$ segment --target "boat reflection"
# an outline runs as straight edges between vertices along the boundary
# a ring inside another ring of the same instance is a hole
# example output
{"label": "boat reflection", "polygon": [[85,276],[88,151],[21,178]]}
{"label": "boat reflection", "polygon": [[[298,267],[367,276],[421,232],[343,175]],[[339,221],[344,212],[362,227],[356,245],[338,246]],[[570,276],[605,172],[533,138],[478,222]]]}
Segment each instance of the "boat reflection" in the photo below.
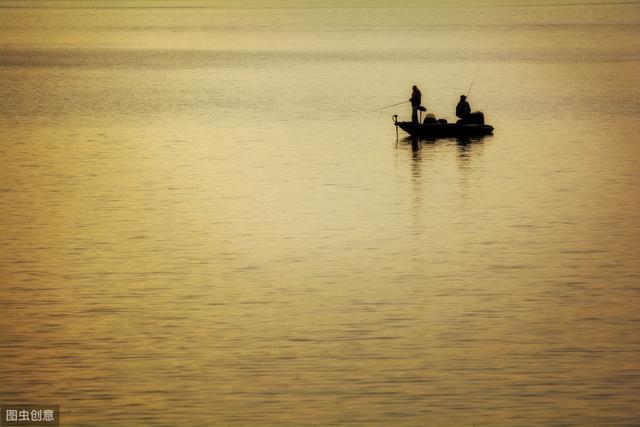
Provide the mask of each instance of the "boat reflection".
{"label": "boat reflection", "polygon": [[[457,183],[457,189],[460,193],[460,200],[465,204],[469,194],[469,188],[476,179],[481,170],[472,160],[481,156],[484,151],[485,137],[432,139],[424,139],[408,137],[398,141],[396,148],[400,150],[406,150],[409,154],[410,177],[413,195],[412,209],[414,213],[416,227],[420,222],[420,216],[424,203],[424,186],[438,186],[438,182],[444,178],[448,182]],[[452,164],[447,159],[451,159],[451,154],[455,152],[455,167],[451,168]]]}
{"label": "boat reflection", "polygon": [[490,138],[494,135],[486,135],[482,136],[466,137],[444,138],[421,138],[409,136],[402,138],[396,140],[396,148],[400,148],[402,146],[410,146],[413,152],[421,150],[423,146],[432,146],[449,145],[454,141],[460,150],[461,151],[469,151],[474,145],[483,145],[485,138]]}

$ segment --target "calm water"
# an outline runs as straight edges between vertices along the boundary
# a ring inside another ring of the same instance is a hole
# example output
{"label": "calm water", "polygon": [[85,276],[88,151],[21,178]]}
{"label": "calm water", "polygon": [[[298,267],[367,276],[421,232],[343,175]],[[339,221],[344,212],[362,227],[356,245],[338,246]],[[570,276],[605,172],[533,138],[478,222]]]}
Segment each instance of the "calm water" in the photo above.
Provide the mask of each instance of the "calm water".
{"label": "calm water", "polygon": [[[4,2],[0,11],[0,291],[0,402],[60,403],[64,425],[266,425],[595,426],[640,424],[640,141],[640,4],[514,6],[514,2],[455,7],[405,1],[401,7],[367,7],[354,0],[344,8],[327,7],[324,1],[299,3],[215,2],[173,8],[169,2]],[[410,116],[406,105],[370,113],[374,108],[408,99],[413,83],[422,87],[425,105],[439,116],[452,119],[456,98],[467,90],[477,69],[470,101],[496,129],[495,135],[473,143],[397,141],[390,115]]]}

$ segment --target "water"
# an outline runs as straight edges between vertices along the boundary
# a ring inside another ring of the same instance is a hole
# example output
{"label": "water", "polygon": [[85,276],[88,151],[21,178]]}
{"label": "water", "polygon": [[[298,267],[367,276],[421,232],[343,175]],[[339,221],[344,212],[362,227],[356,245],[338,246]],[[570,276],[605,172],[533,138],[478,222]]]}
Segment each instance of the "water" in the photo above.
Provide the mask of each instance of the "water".
{"label": "water", "polygon": [[[439,425],[530,426],[638,425],[640,421],[640,314],[639,126],[640,5],[633,3],[527,5],[509,1],[453,6],[427,2],[331,4],[311,0],[302,3],[204,2],[177,5],[169,2],[4,2],[0,11],[0,168],[1,402],[60,403],[64,425]],[[451,120],[458,96],[466,91],[478,70],[469,102],[496,128],[495,135],[472,143],[444,140],[413,145],[402,137],[397,141],[390,115],[410,116],[406,105],[371,113],[374,108],[409,98],[411,85],[419,84],[428,109]]]}

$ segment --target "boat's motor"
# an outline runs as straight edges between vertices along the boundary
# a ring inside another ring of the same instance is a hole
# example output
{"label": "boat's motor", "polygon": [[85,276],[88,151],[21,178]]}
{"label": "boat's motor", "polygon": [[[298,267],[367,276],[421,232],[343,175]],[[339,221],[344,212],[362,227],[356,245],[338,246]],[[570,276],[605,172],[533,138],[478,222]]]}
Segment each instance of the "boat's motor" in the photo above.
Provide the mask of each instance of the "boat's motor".
{"label": "boat's motor", "polygon": [[481,111],[477,111],[469,114],[470,115],[466,118],[465,118],[464,122],[468,124],[478,124],[482,125],[485,123],[484,120],[484,115]]}

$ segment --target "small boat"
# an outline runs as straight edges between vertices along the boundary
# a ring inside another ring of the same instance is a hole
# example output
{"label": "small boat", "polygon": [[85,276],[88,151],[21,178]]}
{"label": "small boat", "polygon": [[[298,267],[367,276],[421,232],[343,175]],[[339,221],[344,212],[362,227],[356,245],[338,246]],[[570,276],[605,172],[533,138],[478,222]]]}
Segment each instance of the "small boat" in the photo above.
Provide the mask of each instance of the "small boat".
{"label": "small boat", "polygon": [[474,113],[478,119],[475,123],[447,123],[446,120],[436,120],[432,118],[428,118],[424,123],[402,122],[397,122],[397,115],[393,116],[395,126],[398,127],[413,137],[426,139],[466,137],[478,137],[492,134],[494,129],[491,125],[484,124],[484,117],[479,113]]}

